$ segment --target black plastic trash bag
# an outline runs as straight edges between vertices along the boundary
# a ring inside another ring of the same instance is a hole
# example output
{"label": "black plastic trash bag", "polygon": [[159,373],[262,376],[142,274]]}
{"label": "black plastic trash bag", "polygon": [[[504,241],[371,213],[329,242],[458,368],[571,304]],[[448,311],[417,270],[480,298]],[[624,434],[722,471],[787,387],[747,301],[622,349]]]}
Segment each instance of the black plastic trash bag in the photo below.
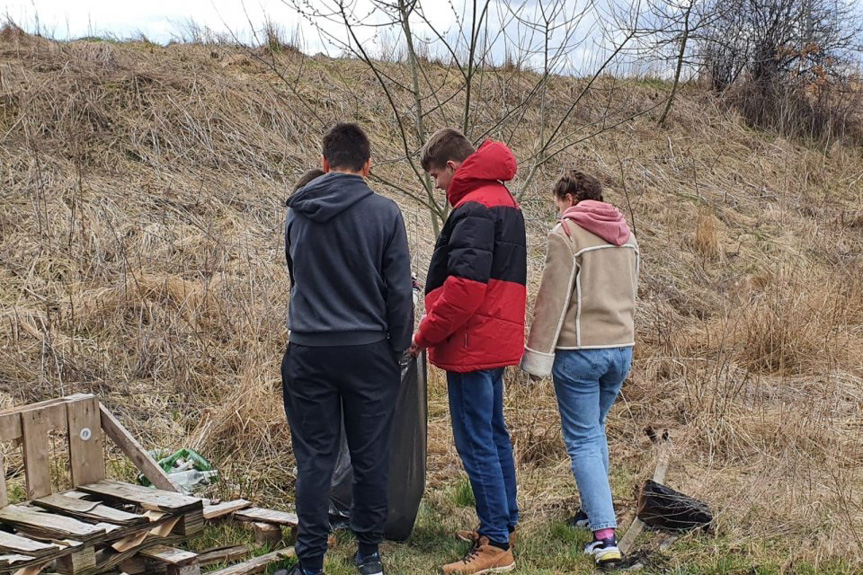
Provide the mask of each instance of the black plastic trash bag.
{"label": "black plastic trash bag", "polygon": [[645,484],[639,497],[637,517],[650,527],[676,531],[698,529],[709,530],[713,517],[707,504],[691,497],[678,492],[664,485],[648,480]]}
{"label": "black plastic trash bag", "polygon": [[[391,438],[388,489],[389,510],[384,532],[385,539],[402,542],[411,535],[425,486],[427,442],[427,369],[425,351],[418,358],[406,357],[401,363],[401,386],[397,402]],[[353,476],[345,432],[342,425],[340,448],[331,484],[330,503],[330,523],[333,528],[349,528]]]}

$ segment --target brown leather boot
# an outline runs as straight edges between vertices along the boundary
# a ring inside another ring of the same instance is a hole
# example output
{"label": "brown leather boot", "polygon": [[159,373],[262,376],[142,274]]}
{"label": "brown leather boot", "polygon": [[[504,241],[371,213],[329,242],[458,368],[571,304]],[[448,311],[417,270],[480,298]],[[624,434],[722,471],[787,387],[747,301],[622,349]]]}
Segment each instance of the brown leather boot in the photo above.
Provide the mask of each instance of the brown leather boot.
{"label": "brown leather boot", "polygon": [[[456,534],[457,539],[475,544],[479,540],[480,536],[477,530],[458,530]],[[509,533],[509,543],[511,548],[515,548],[518,538],[517,527],[515,531]]]}
{"label": "brown leather boot", "polygon": [[511,548],[505,551],[490,544],[487,537],[481,536],[463,559],[443,566],[442,570],[445,575],[455,574],[464,575],[474,575],[509,572],[515,568],[515,562]]}

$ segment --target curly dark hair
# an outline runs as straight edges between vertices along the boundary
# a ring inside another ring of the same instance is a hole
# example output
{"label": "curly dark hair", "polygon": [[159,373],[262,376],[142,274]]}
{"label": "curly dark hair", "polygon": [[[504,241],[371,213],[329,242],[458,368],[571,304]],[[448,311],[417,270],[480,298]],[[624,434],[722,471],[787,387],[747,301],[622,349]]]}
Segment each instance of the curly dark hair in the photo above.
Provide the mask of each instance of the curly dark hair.
{"label": "curly dark hair", "polygon": [[553,190],[556,197],[563,199],[567,194],[571,194],[574,199],[578,201],[589,200],[603,201],[603,188],[601,183],[594,177],[577,170],[570,170],[559,179],[555,184]]}

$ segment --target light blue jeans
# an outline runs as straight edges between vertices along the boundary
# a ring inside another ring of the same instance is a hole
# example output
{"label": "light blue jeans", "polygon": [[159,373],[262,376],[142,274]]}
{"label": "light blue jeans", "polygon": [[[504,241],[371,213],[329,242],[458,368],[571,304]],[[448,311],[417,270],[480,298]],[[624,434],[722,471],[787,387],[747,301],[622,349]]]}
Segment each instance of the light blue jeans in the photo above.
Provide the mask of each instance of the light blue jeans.
{"label": "light blue jeans", "polygon": [[561,420],[563,438],[572,463],[572,469],[581,499],[583,511],[587,514],[591,530],[613,529],[617,526],[608,476],[609,462],[606,428],[606,417],[620,391],[621,387],[631,368],[632,347],[621,348],[557,351],[552,372]]}

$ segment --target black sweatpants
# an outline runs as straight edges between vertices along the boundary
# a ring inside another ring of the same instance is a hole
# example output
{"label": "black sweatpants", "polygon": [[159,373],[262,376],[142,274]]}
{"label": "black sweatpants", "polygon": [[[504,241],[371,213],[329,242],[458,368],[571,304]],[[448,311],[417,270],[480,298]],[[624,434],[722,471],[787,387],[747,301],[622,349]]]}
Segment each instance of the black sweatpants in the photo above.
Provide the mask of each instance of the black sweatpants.
{"label": "black sweatpants", "polygon": [[297,464],[296,503],[299,524],[295,551],[304,568],[321,569],[327,545],[330,484],[339,447],[340,426],[343,416],[354,476],[351,527],[361,545],[376,545],[382,541],[387,512],[387,487],[391,429],[399,385],[398,360],[387,340],[365,345],[330,347],[311,347],[289,343],[281,366],[285,408],[291,431],[292,443]]}

